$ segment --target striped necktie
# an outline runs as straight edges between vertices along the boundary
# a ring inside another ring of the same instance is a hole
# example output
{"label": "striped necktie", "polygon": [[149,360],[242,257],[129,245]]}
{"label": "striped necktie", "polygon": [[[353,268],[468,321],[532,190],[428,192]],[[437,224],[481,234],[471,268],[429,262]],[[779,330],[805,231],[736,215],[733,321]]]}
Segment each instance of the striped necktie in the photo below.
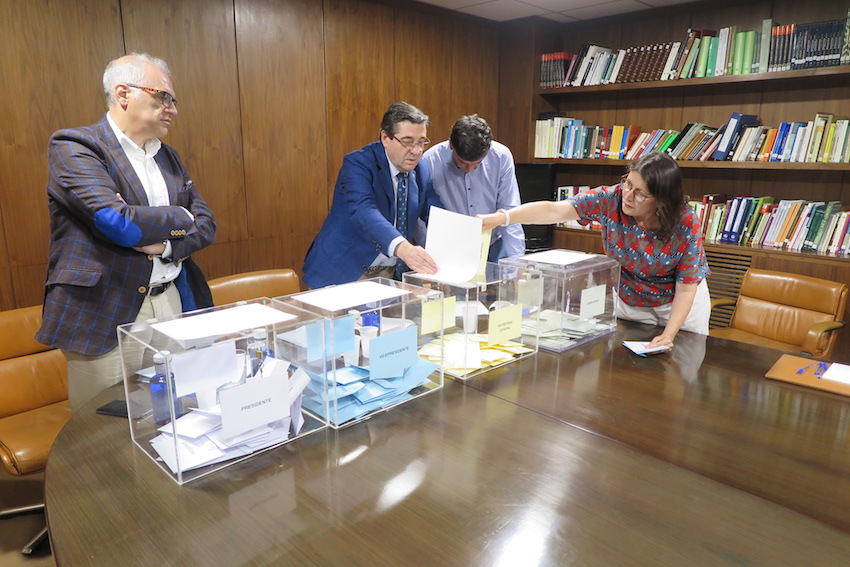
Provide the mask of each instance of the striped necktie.
{"label": "striped necktie", "polygon": [[[401,172],[397,176],[397,191],[396,214],[396,227],[403,237],[407,239],[407,214],[408,192],[408,173]],[[401,274],[407,269],[402,259],[398,259],[395,269],[395,279],[401,279]]]}

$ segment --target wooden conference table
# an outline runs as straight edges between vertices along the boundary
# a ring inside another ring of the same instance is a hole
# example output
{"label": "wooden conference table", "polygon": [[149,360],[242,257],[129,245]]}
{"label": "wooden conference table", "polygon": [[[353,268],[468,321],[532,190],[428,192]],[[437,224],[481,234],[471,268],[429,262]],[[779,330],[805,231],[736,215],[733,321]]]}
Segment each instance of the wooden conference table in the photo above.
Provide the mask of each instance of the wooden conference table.
{"label": "wooden conference table", "polygon": [[122,394],[118,388],[104,393],[73,417],[54,444],[46,472],[47,516],[54,556],[60,567],[95,565],[222,566],[251,565],[523,565],[842,565],[850,558],[850,399],[762,378],[780,352],[682,332],[673,354],[642,358],[627,352],[620,342],[650,338],[653,328],[621,322],[616,333],[562,354],[545,352],[461,383],[447,379],[444,389],[342,430],[321,432],[179,487],[131,443],[126,420],[94,414],[94,408]]}

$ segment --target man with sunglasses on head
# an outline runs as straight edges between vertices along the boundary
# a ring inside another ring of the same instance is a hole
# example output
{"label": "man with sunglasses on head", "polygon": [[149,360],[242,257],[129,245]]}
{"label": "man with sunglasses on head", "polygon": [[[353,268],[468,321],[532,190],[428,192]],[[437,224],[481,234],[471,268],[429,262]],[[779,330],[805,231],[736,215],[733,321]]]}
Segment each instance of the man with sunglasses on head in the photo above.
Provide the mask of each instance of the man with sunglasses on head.
{"label": "man with sunglasses on head", "polygon": [[336,183],[331,210],[307,253],[303,269],[305,283],[313,289],[367,278],[380,277],[400,279],[400,274],[408,269],[427,274],[436,273],[437,267],[428,253],[413,241],[418,218],[427,221],[431,205],[443,207],[433,188],[429,169],[419,161],[430,142],[427,137],[428,116],[411,104],[397,101],[386,110],[381,123],[380,139],[345,156]]}
{"label": "man with sunglasses on head", "polygon": [[[436,192],[447,209],[460,214],[471,215],[493,213],[501,209],[509,209],[520,205],[521,201],[512,153],[507,147],[493,140],[490,125],[482,118],[474,114],[460,117],[452,127],[450,139],[432,147],[425,153],[423,160],[430,168]],[[488,256],[489,261],[496,262],[501,258],[517,256],[525,254],[525,237],[522,225],[514,223],[493,228]]]}
{"label": "man with sunglasses on head", "polygon": [[60,348],[68,361],[69,399],[73,411],[107,387],[119,382],[123,375],[116,328],[122,324],[166,316],[212,305],[205,279],[189,256],[214,242],[216,227],[214,216],[196,188],[176,151],[161,142],[179,111],[167,63],[147,54],[132,54],[110,61],[102,77],[108,108],[105,118],[92,126],[61,130],[52,135],[48,151],[49,168],[48,195],[51,233],[42,326],[36,337],[41,343]]}

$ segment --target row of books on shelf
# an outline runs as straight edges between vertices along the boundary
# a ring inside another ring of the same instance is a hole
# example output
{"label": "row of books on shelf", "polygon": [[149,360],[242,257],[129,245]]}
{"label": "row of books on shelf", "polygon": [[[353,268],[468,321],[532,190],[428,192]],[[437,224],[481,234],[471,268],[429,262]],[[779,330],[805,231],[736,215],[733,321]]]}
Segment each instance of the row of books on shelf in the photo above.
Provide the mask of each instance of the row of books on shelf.
{"label": "row of books on shelf", "polygon": [[[826,255],[850,255],[850,211],[843,211],[840,201],[780,200],[777,204],[772,196],[727,198],[722,194],[707,194],[699,201],[690,201],[689,205],[700,220],[700,229],[706,241],[756,247],[770,247],[795,251],[811,251]],[[583,192],[590,190],[590,186],[561,186],[556,189],[555,200],[569,199]],[[577,221],[566,221],[557,226],[586,230],[600,230],[600,223],[581,224]]]}
{"label": "row of books on shelf", "polygon": [[850,251],[850,211],[843,211],[840,201],[781,200],[776,204],[773,197],[738,197],[727,199],[721,194],[708,194],[700,201],[691,201],[690,204],[700,219],[702,232],[706,241],[757,247],[771,247],[796,251],[813,251],[829,255],[848,255]]}
{"label": "row of books on shelf", "polygon": [[534,152],[534,158],[593,159],[621,159],[632,160],[652,151],[668,152],[676,160],[772,162],[850,163],[850,120],[825,112],[819,113],[809,122],[786,121],[776,126],[759,125],[757,116],[734,112],[726,124],[717,127],[698,122],[687,123],[681,130],[657,129],[646,131],[638,125],[588,126],[582,120],[563,116],[550,116],[537,119]]}
{"label": "row of books on shelf", "polygon": [[733,75],[850,64],[850,8],[847,18],[811,23],[780,25],[771,18],[764,19],[760,30],[743,30],[736,24],[716,30],[690,28],[682,40],[618,49],[592,43],[583,44],[578,53],[558,52],[541,54],[540,88],[552,88]]}

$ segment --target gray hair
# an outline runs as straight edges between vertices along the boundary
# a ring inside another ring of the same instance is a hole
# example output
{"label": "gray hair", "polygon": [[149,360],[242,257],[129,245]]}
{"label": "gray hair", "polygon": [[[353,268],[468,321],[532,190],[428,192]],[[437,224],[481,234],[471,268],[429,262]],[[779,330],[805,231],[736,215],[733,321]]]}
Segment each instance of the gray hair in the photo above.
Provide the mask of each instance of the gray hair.
{"label": "gray hair", "polygon": [[161,59],[145,53],[133,53],[113,60],[107,66],[103,75],[103,86],[106,97],[107,108],[111,108],[117,101],[114,94],[114,87],[119,84],[139,84],[145,82],[146,72],[146,66],[150,64],[156,66],[164,73],[170,77],[171,73],[166,62]]}

